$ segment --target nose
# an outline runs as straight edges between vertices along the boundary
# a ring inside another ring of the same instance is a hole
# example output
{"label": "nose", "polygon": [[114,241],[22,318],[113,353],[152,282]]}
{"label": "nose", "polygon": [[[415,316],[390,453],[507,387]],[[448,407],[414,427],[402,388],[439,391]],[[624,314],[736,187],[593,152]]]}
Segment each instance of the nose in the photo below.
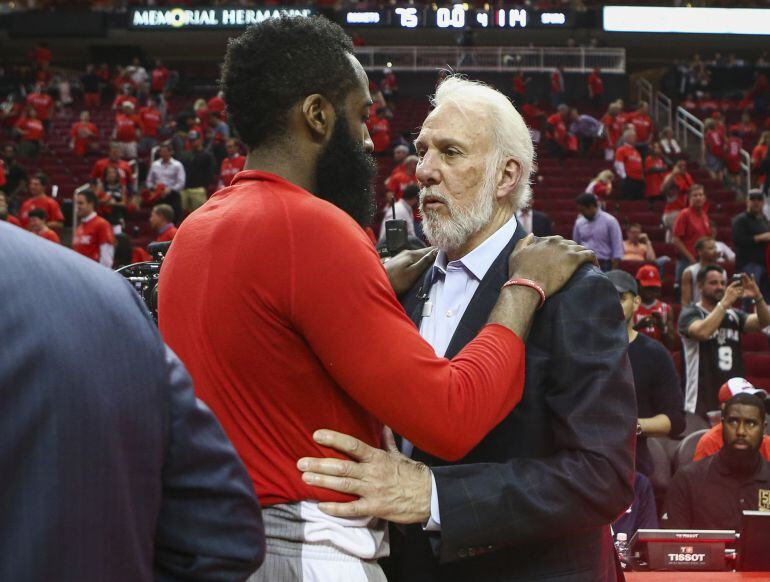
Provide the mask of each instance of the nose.
{"label": "nose", "polygon": [[440,174],[433,160],[433,155],[427,151],[419,161],[416,168],[415,175],[419,183],[423,186],[435,186],[441,182]]}
{"label": "nose", "polygon": [[374,146],[368,129],[365,124],[363,127],[363,146],[365,151],[370,154],[374,152]]}

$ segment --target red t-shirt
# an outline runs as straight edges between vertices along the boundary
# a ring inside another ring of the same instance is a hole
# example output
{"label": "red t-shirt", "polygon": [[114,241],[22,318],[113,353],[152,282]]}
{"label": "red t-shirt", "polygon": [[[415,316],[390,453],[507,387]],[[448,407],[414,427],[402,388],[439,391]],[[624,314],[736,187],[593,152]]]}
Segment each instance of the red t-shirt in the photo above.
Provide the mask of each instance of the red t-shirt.
{"label": "red t-shirt", "polygon": [[50,229],[48,229],[36,234],[39,236],[56,244],[60,244],[60,239],[57,233]]}
{"label": "red t-shirt", "polygon": [[237,173],[243,170],[245,163],[245,157],[241,155],[237,155],[231,158],[227,156],[222,162],[220,170],[220,180],[224,187],[229,186],[232,180]]}
{"label": "red t-shirt", "polygon": [[156,68],[151,71],[151,90],[154,92],[161,92],[164,90],[169,77],[169,73],[168,69],[164,67],[159,67],[161,68]]}
{"label": "red t-shirt", "polygon": [[623,125],[618,116],[614,117],[606,113],[602,118],[601,121],[605,128],[606,139],[610,148],[614,148],[621,136]]}
{"label": "red t-shirt", "polygon": [[603,82],[600,76],[594,73],[591,73],[588,78],[588,84],[590,92],[593,96],[601,96],[604,92],[604,87]]}
{"label": "red t-shirt", "polygon": [[39,120],[49,120],[54,103],[53,97],[45,93],[32,93],[27,96],[27,105],[32,107],[35,111]]}
{"label": "red t-shirt", "polygon": [[367,124],[374,147],[374,152],[378,153],[386,151],[390,145],[390,126],[389,121],[385,118],[380,118],[376,115],[369,118]]}
{"label": "red t-shirt", "polygon": [[616,150],[615,157],[615,161],[623,164],[627,177],[636,180],[643,180],[643,172],[642,159],[640,153],[635,147],[628,144],[624,144]]}
{"label": "red t-shirt", "polygon": [[660,171],[656,172],[653,170],[664,170],[668,167],[665,162],[660,156],[652,155],[648,155],[645,161],[645,180],[646,184],[645,197],[656,197],[661,195],[661,186],[666,175],[666,171]]}
{"label": "red t-shirt", "polygon": [[554,113],[547,118],[547,123],[554,129],[548,131],[551,133],[554,140],[563,147],[567,148],[567,128],[563,117],[558,113]]}
{"label": "red t-shirt", "polygon": [[105,243],[114,244],[115,240],[112,226],[103,218],[99,216],[95,216],[88,221],[79,223],[76,229],[72,247],[75,251],[95,261],[99,261],[100,255],[100,246]]}
{"label": "red t-shirt", "polygon": [[672,234],[680,239],[693,256],[696,255],[694,246],[698,239],[702,237],[711,236],[711,229],[708,215],[705,211],[697,212],[692,207],[687,207],[682,210],[677,217],[673,225]]}
{"label": "red t-shirt", "polygon": [[157,137],[159,128],[162,122],[162,117],[160,111],[152,107],[144,107],[139,110],[138,115],[142,132],[146,137]]}
{"label": "red t-shirt", "polygon": [[[692,177],[688,172],[683,174],[679,174],[674,177],[674,184],[676,185],[678,192],[678,196],[672,200],[668,200],[664,209],[664,213],[672,212],[686,208],[688,204],[688,192],[694,181]],[[671,173],[664,175],[664,181],[669,175]]]}
{"label": "red t-shirt", "polygon": [[713,156],[722,159],[724,155],[724,140],[722,134],[716,129],[706,131],[705,140],[707,151]]}
{"label": "red t-shirt", "polygon": [[736,137],[729,137],[725,145],[724,156],[726,166],[729,172],[733,174],[736,174],[740,172],[741,156],[741,150],[743,146],[741,139]]}
{"label": "red t-shirt", "polygon": [[385,183],[386,188],[393,193],[396,199],[399,200],[403,197],[403,192],[406,186],[417,183],[416,176],[409,176],[405,171],[392,173]]}
{"label": "red t-shirt", "polygon": [[22,134],[22,140],[43,142],[45,135],[43,122],[37,118],[31,118],[23,117],[17,122],[16,126]]}
{"label": "red t-shirt", "polygon": [[556,93],[560,93],[564,91],[563,84],[563,78],[559,71],[554,71],[550,77],[550,84],[551,92]]}
{"label": "red t-shirt", "polygon": [[76,154],[83,155],[86,151],[87,145],[98,137],[98,130],[95,124],[88,122],[84,122],[78,121],[71,126],[70,134],[74,141],[74,150]]}
{"label": "red t-shirt", "polygon": [[104,173],[107,167],[112,166],[117,168],[121,185],[127,185],[132,179],[132,167],[124,160],[113,161],[108,158],[103,158],[96,161],[91,172],[91,178],[95,180],[104,178]]}
{"label": "red t-shirt", "polygon": [[650,115],[639,113],[633,113],[630,120],[636,131],[637,140],[644,143],[648,141],[651,135],[654,125]]}
{"label": "red t-shirt", "polygon": [[169,227],[157,236],[154,242],[167,242],[172,241],[177,232],[177,229],[172,223]]}
{"label": "red t-shirt", "polygon": [[117,114],[115,121],[115,136],[118,141],[127,143],[136,141],[138,137],[138,130],[140,130],[140,122],[138,116],[134,115]]}
{"label": "red t-shirt", "polygon": [[[641,303],[633,315],[633,320],[635,324],[654,313],[658,313],[661,317],[665,325],[668,321],[668,315],[672,309],[669,304],[657,299],[652,305],[648,307]],[[657,340],[662,342],[663,338],[663,330],[652,326],[640,328],[637,331]]]}
{"label": "red t-shirt", "polygon": [[[752,162],[752,166],[754,169],[758,168],[762,161],[765,157],[767,153],[768,146],[763,144],[762,145],[758,145],[753,149],[751,157]],[[765,178],[764,174],[757,177],[757,181],[760,185],[764,184]]]}
{"label": "red t-shirt", "polygon": [[304,484],[295,466],[298,458],[340,456],[311,440],[313,431],[325,426],[379,447],[383,422],[430,454],[451,459],[460,458],[509,412],[521,396],[525,351],[519,338],[501,325],[487,325],[452,361],[436,357],[433,348],[423,339],[398,302],[376,252],[365,232],[344,211],[277,176],[255,170],[238,173],[230,187],[219,191],[182,223],[163,265],[159,285],[159,326],[164,339],[188,367],[199,397],[213,410],[249,471],[261,503],[268,505],[306,500],[348,500],[352,497]]}
{"label": "red t-shirt", "polygon": [[55,222],[64,222],[64,217],[58,202],[47,194],[41,196],[27,199],[21,206],[18,217],[23,227],[27,228],[29,221],[29,212],[34,209],[43,209],[47,213],[48,221]]}
{"label": "red t-shirt", "polygon": [[[722,424],[720,423],[713,427],[701,437],[696,446],[693,461],[697,461],[717,453],[724,445]],[[764,435],[759,451],[766,461],[770,461],[770,436]]]}
{"label": "red t-shirt", "polygon": [[515,93],[522,95],[526,94],[526,86],[523,75],[516,75],[513,79],[513,89]]}
{"label": "red t-shirt", "polygon": [[136,108],[138,104],[137,98],[131,95],[120,94],[114,99],[112,107],[117,110],[120,111],[122,107],[123,103],[130,103]]}

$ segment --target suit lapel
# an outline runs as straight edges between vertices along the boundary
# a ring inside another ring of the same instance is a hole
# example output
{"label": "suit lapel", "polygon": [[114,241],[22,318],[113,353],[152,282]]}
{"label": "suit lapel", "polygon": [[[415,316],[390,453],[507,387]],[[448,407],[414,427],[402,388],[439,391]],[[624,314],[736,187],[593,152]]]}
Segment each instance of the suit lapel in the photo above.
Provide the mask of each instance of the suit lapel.
{"label": "suit lapel", "polygon": [[508,258],[518,241],[527,234],[519,223],[513,236],[495,260],[480,283],[462,317],[446,351],[445,356],[450,359],[456,356],[459,351],[477,335],[482,327],[487,323],[490,314],[499,297],[499,289],[508,279]]}

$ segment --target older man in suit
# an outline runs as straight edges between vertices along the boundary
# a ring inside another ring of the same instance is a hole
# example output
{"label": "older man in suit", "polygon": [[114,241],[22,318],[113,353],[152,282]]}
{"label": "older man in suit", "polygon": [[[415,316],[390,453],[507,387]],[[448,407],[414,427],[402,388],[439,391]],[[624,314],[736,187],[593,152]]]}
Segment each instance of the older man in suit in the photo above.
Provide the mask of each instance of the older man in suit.
{"label": "older man in suit", "polygon": [[[374,515],[407,524],[405,545],[396,567],[398,580],[427,582],[537,580],[568,582],[614,581],[617,575],[609,524],[633,502],[633,455],[636,409],[623,317],[613,285],[596,268],[583,266],[560,292],[548,299],[535,318],[526,345],[526,382],[522,402],[463,459],[449,464],[415,449],[410,459],[398,452],[391,440],[387,451],[378,451],[348,436],[321,429],[315,435],[316,440],[351,456],[355,461],[300,459],[298,464],[309,483],[360,495],[360,499],[347,504],[321,504],[321,509],[337,516]],[[524,122],[507,99],[490,87],[456,78],[443,81],[416,143],[420,164],[416,173],[423,188],[421,198],[427,237],[442,250],[424,279],[403,298],[406,309],[439,356],[452,357],[478,333],[507,278],[506,257],[524,234],[514,215],[530,199],[529,176],[532,169],[532,144]]]}
{"label": "older man in suit", "polygon": [[163,343],[139,297],[122,277],[75,253],[15,227],[0,222],[0,479],[0,580],[76,582],[243,581],[263,561],[264,539],[260,509],[247,473],[212,413],[194,397],[190,378],[180,361]]}

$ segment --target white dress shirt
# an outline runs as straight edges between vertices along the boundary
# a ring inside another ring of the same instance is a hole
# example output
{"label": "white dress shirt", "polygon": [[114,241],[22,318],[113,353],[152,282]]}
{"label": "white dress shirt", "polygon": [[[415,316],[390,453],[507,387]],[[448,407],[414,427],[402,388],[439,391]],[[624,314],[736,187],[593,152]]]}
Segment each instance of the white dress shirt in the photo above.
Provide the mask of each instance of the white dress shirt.
{"label": "white dress shirt", "polygon": [[[517,221],[515,215],[481,244],[462,258],[447,262],[447,254],[440,249],[429,276],[432,283],[428,299],[424,304],[420,327],[420,334],[434,349],[437,356],[443,357],[463,315],[486,273],[511,239],[517,227]],[[432,475],[431,515],[425,530],[440,530],[440,519],[438,499],[435,480]],[[401,451],[410,456],[414,446],[404,438]]]}
{"label": "white dress shirt", "polygon": [[185,186],[186,176],[183,164],[174,158],[170,158],[167,164],[160,158],[152,162],[146,181],[148,188],[153,189],[159,184],[163,184],[168,191],[181,191]]}

